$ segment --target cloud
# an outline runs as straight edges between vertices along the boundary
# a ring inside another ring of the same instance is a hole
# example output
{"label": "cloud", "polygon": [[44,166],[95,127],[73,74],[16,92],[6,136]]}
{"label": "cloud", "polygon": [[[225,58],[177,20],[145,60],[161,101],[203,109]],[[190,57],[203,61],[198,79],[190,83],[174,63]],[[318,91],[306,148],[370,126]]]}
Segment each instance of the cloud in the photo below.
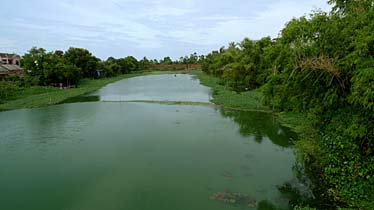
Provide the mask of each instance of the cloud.
{"label": "cloud", "polygon": [[189,9],[178,8],[167,6],[162,6],[161,5],[151,8],[146,8],[141,11],[139,16],[137,17],[142,18],[144,18],[149,19],[155,21],[165,18],[171,18],[177,16],[183,16],[193,12],[193,10]]}
{"label": "cloud", "polygon": [[[193,44],[208,45],[226,44],[232,41],[241,41],[244,37],[248,37],[252,39],[259,39],[265,36],[277,37],[279,31],[283,28],[285,23],[295,17],[299,17],[309,13],[313,7],[313,3],[307,2],[284,1],[280,2],[276,2],[267,6],[267,8],[262,11],[256,11],[248,17],[242,16],[243,17],[235,16],[219,16],[215,15],[211,16],[204,16],[199,19],[209,23],[209,27],[191,28],[181,28],[177,30],[169,32],[169,36],[181,41]],[[325,5],[324,10],[329,9]]]}
{"label": "cloud", "polygon": [[[28,1],[20,0],[3,2],[0,17],[0,41],[0,51],[14,50],[22,54],[35,45],[50,50],[54,48],[65,49],[72,45],[87,48],[100,57],[105,58],[111,55],[121,57],[132,54],[139,58],[145,55],[159,58],[171,52],[170,56],[177,58],[195,51],[199,53],[206,53],[232,41],[240,41],[245,37],[256,39],[266,36],[275,37],[287,21],[293,17],[297,17],[307,13],[316,6],[326,10],[330,9],[324,0],[292,0],[278,1],[274,0],[254,1],[241,0],[223,1],[208,0],[204,1],[192,0],[112,0],[108,1],[96,0],[61,0],[57,1],[41,0]],[[18,12],[11,12],[16,4]]]}
{"label": "cloud", "polygon": [[0,49],[8,50],[12,52],[14,52],[11,50],[14,50],[16,48],[17,44],[16,40],[4,38],[1,38],[0,41]]}

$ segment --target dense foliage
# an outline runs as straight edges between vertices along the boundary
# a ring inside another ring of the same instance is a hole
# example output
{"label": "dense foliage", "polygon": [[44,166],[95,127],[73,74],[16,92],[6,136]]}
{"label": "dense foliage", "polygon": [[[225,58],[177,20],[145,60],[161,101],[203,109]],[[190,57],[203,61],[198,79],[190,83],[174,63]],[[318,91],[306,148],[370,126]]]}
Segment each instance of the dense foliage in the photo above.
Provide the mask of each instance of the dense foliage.
{"label": "dense foliage", "polygon": [[204,55],[200,55],[199,57],[196,52],[194,53],[193,53],[189,56],[179,57],[181,58],[177,61],[175,61],[175,63],[184,64],[199,64],[203,61],[205,57]]}
{"label": "dense foliage", "polygon": [[1,81],[0,79],[0,103],[4,100],[8,99],[9,97],[13,96],[18,89],[19,88],[18,85],[13,82],[7,81]]}
{"label": "dense foliage", "polygon": [[142,69],[147,69],[152,62],[145,58],[143,60],[139,61],[132,56],[116,59],[110,56],[105,62],[92,55],[92,53],[85,49],[79,48],[70,48],[65,52],[61,51],[49,52],[42,48],[35,48],[35,47],[23,56],[21,61],[22,67],[26,70],[27,76],[32,77],[40,85],[54,85],[56,86],[61,84],[65,86],[77,85],[82,78],[95,78],[104,76],[109,77],[128,73]]}
{"label": "dense foliage", "polygon": [[114,76],[116,75],[130,73],[130,72],[139,70],[142,68],[147,68],[149,62],[147,58],[145,58],[140,62],[136,61],[138,60],[132,56],[128,56],[128,57],[116,59],[112,57],[109,57],[106,61],[101,64],[103,69],[104,69],[107,74],[107,76]]}
{"label": "dense foliage", "polygon": [[265,103],[278,110],[306,112],[320,134],[317,141],[309,141],[317,149],[312,153],[304,154],[313,157],[308,159],[315,168],[327,187],[329,196],[333,200],[353,205],[374,199],[373,195],[374,177],[374,50],[374,4],[372,0],[349,1],[341,0],[330,0],[334,7],[330,13],[315,11],[310,15],[295,19],[288,22],[278,38],[272,40],[268,37],[255,41],[247,39],[238,44],[232,42],[228,48],[222,48],[207,55],[203,62],[203,71],[221,78],[223,82],[237,91],[242,91],[260,88],[265,95]]}
{"label": "dense foliage", "polygon": [[[84,78],[95,78],[104,76],[111,77],[136,71],[149,69],[155,64],[199,64],[204,58],[204,56],[198,56],[195,52],[189,56],[181,57],[180,60],[173,61],[169,56],[159,60],[156,59],[150,60],[145,57],[141,60],[138,61],[135,57],[129,56],[122,58],[117,58],[109,57],[106,61],[102,61],[86,49],[80,48],[70,48],[65,52],[58,50],[54,52],[48,52],[44,49],[34,47],[22,57],[21,63],[26,72],[27,79],[23,82],[31,82],[28,84],[47,86],[75,86]],[[2,95],[8,95],[8,91],[4,90]]]}
{"label": "dense foliage", "polygon": [[32,48],[29,52],[24,55],[21,62],[22,66],[26,71],[27,75],[36,79],[40,85],[54,85],[63,84],[68,86],[77,84],[83,78],[91,78],[95,77],[98,67],[99,59],[95,57],[87,50],[78,48],[71,48],[65,53],[61,51],[49,52],[42,48]]}

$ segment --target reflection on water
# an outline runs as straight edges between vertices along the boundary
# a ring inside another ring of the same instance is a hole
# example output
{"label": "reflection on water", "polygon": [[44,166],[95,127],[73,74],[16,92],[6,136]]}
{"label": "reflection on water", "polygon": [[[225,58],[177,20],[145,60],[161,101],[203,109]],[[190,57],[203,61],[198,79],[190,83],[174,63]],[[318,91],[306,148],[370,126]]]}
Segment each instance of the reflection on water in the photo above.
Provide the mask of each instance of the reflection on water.
{"label": "reflection on water", "polygon": [[[206,106],[187,106],[129,103],[102,103],[66,104],[45,108],[0,113],[1,124],[0,147],[0,200],[1,209],[26,209],[30,210],[53,209],[76,209],[80,210],[111,209],[193,209],[237,209],[234,206],[208,199],[213,194],[227,190],[251,196],[258,201],[267,199],[281,206],[287,206],[287,202],[276,187],[293,178],[292,167],[295,161],[291,149],[272,143],[285,141],[286,135],[276,135],[278,127],[269,123],[268,128],[263,127],[247,128],[257,135],[261,135],[262,142],[254,141],[255,135],[238,131],[244,126],[235,122],[234,118],[222,118],[222,112]],[[247,120],[254,116],[246,116]]]}
{"label": "reflection on water", "polygon": [[292,144],[292,139],[297,139],[296,134],[292,132],[288,129],[279,125],[272,114],[258,112],[238,111],[227,110],[223,109],[221,112],[222,116],[232,118],[239,126],[239,132],[244,136],[254,136],[256,142],[261,143],[265,137],[269,138],[273,143],[282,147],[290,147]]}
{"label": "reflection on water", "polygon": [[81,95],[76,97],[70,98],[69,98],[61,102],[61,104],[70,103],[88,102],[95,102],[100,101],[100,97],[96,95]]}

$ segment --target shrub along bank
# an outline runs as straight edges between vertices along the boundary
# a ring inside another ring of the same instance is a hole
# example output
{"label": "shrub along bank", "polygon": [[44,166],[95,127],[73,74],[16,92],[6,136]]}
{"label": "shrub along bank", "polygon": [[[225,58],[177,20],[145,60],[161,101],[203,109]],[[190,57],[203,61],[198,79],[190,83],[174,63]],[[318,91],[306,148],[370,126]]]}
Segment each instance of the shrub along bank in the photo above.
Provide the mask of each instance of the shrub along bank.
{"label": "shrub along bank", "polygon": [[[326,190],[324,195],[335,205],[368,209],[373,209],[374,189],[374,68],[374,6],[372,0],[349,1],[329,0],[334,7],[329,13],[316,11],[309,15],[289,21],[281,32],[279,38],[273,40],[267,37],[257,41],[245,39],[240,43],[230,43],[229,48],[222,48],[207,55],[202,63],[202,70],[208,74],[215,76],[232,89],[243,95],[261,90],[265,104],[277,111],[283,112],[302,113],[306,116],[309,123],[318,132],[312,135],[306,135],[298,144],[300,156],[319,178]],[[290,124],[297,114],[283,114]]]}

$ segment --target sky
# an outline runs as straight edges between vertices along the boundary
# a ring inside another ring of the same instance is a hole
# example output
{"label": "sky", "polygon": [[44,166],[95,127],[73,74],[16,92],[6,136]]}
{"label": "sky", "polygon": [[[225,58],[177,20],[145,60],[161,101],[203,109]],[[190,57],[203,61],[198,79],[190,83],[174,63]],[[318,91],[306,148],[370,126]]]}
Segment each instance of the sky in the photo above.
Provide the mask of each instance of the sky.
{"label": "sky", "polygon": [[131,55],[139,59],[145,57],[158,59],[169,56],[175,59],[195,52],[199,54],[206,54],[223,46],[227,46],[231,42],[239,42],[246,37],[256,40],[266,36],[276,37],[287,22],[293,18],[309,14],[312,10],[321,9],[325,11],[331,10],[326,0],[195,0],[14,0],[1,2],[0,19],[0,52],[15,53],[22,55],[35,46],[44,48],[48,51],[61,50],[66,50],[70,47],[86,48],[99,58],[104,59],[110,56],[119,58]]}

